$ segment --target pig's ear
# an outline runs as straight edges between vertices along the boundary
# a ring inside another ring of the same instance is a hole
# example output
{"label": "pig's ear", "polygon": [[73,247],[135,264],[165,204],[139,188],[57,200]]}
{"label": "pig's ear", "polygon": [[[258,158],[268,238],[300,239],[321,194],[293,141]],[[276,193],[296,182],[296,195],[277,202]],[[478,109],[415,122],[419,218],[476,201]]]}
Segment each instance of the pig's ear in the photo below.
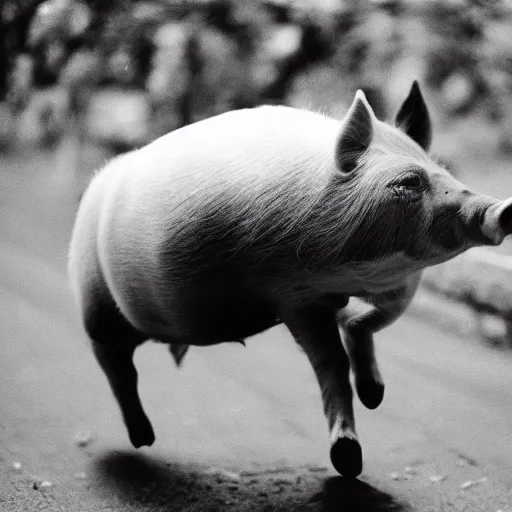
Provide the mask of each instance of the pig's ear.
{"label": "pig's ear", "polygon": [[432,129],[430,116],[418,83],[415,79],[408,96],[402,105],[395,119],[395,125],[403,131],[422,147],[426,152],[430,148],[432,137]]}
{"label": "pig's ear", "polygon": [[341,131],[337,138],[335,159],[338,169],[344,174],[351,174],[358,165],[358,160],[368,148],[372,139],[373,131],[373,119],[375,116],[363,92],[358,90],[352,103],[343,121]]}

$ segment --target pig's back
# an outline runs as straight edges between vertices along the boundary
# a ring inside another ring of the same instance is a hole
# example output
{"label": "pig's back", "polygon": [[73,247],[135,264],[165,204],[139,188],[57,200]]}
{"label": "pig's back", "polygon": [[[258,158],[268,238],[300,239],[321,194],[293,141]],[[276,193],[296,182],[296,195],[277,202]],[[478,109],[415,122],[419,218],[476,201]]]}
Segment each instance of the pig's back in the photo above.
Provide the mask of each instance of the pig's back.
{"label": "pig's back", "polygon": [[191,321],[207,308],[239,306],[243,297],[254,311],[254,301],[259,303],[260,297],[252,296],[251,281],[256,280],[254,263],[251,259],[251,237],[260,231],[271,231],[279,223],[286,227],[325,185],[334,164],[334,144],[338,123],[318,114],[284,107],[263,107],[224,114],[178,130],[131,154],[130,159],[113,163],[112,168],[103,170],[112,174],[110,190],[104,202],[99,224],[100,239],[99,256],[107,282],[120,308],[136,327],[152,326],[165,331],[173,320],[168,317],[171,310],[183,321],[189,316]]}
{"label": "pig's back", "polygon": [[[334,142],[338,127],[338,122],[316,113],[282,106],[267,106],[230,112],[188,126],[163,136],[135,153],[140,165],[133,168],[128,179],[138,191],[137,198],[144,199],[142,192],[154,196],[155,192],[166,197],[172,193],[177,199],[204,193],[210,196],[216,192],[224,192],[228,186],[239,186],[237,193],[252,193],[253,187],[266,188],[271,182],[280,183],[305,171],[304,165],[317,165],[316,159],[334,158]],[[156,181],[160,185],[157,192],[154,186]]]}

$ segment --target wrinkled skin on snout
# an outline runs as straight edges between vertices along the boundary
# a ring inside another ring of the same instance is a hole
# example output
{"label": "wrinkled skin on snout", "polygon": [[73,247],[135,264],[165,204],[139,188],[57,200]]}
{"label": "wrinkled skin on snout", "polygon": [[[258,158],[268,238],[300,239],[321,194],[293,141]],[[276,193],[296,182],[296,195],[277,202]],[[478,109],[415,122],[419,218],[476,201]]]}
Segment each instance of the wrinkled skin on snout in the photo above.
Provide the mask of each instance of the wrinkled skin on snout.
{"label": "wrinkled skin on snout", "polygon": [[69,269],[71,283],[93,350],[118,402],[133,446],[152,445],[156,436],[139,400],[133,354],[136,347],[151,338],[168,344],[176,363],[181,365],[189,346],[241,341],[283,322],[310,360],[319,384],[330,435],[332,463],[340,474],[352,478],[362,473],[362,451],[356,433],[349,371],[354,373],[356,391],[362,403],[372,410],[382,402],[385,387],[374,355],[373,334],[396,320],[405,311],[415,293],[424,268],[447,260],[474,246],[499,244],[512,230],[512,200],[500,201],[470,191],[428,155],[432,137],[430,116],[419,87],[415,81],[392,126],[377,120],[363,93],[359,91],[342,122],[314,113],[285,107],[264,107],[231,112],[176,130],[141,149],[116,158],[94,177],[81,201],[70,244]]}
{"label": "wrinkled skin on snout", "polygon": [[429,169],[429,173],[424,173],[425,189],[424,209],[428,215],[430,226],[428,230],[428,236],[424,239],[423,248],[416,251],[416,254],[430,256],[451,257],[471,247],[481,245],[499,245],[512,229],[512,200],[501,201],[471,191],[451,176],[444,169]]}

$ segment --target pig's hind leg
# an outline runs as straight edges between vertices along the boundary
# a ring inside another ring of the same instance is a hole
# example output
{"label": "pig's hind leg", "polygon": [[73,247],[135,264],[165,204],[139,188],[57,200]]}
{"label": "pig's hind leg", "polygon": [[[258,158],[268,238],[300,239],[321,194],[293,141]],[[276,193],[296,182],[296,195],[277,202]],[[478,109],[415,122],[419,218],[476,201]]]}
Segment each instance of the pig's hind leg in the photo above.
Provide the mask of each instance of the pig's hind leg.
{"label": "pig's hind leg", "polygon": [[352,391],[349,379],[350,364],[341,340],[334,311],[328,309],[312,307],[304,307],[283,312],[281,317],[298,343],[306,354],[313,368],[321,389],[324,410],[328,423],[330,435],[331,449],[330,454],[333,465],[338,472],[346,477],[355,477],[362,472],[362,453],[355,429],[355,423],[352,402]]}
{"label": "pig's hind leg", "polygon": [[397,290],[369,298],[368,303],[350,304],[339,312],[337,316],[338,322],[344,334],[343,338],[350,360],[351,365],[355,378],[356,390],[361,401],[368,409],[374,409],[379,406],[383,399],[385,386],[375,357],[373,334],[397,320],[403,313],[410,303],[416,291],[421,276],[419,273],[411,276],[405,285]]}
{"label": "pig's hind leg", "polygon": [[148,338],[133,328],[126,319],[122,316],[110,295],[104,292],[89,298],[86,309],[85,318],[85,326],[92,343],[94,353],[107,378],[113,393],[119,405],[132,444],[135,448],[152,445],[155,439],[153,428],[142,407],[137,388],[137,372],[133,362],[133,355],[136,347]]}

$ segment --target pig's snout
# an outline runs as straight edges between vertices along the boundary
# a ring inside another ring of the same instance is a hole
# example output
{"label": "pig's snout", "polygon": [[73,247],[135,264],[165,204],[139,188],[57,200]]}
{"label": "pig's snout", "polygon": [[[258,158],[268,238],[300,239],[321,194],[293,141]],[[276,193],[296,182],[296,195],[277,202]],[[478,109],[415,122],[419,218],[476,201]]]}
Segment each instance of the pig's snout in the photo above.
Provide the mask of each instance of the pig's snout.
{"label": "pig's snout", "polygon": [[498,245],[503,241],[504,237],[512,233],[512,198],[495,203],[486,209],[481,229],[485,236],[491,240],[493,244]]}

